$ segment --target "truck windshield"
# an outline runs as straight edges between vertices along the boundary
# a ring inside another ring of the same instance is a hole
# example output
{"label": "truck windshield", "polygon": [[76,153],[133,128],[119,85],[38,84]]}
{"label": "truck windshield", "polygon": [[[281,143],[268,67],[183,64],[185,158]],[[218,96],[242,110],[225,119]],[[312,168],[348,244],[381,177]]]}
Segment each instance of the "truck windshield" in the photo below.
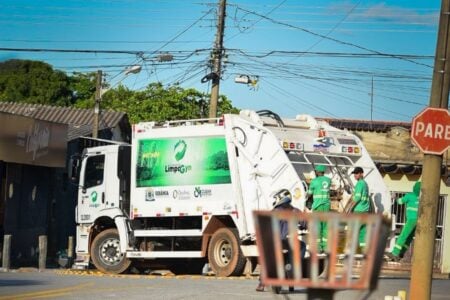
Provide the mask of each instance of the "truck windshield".
{"label": "truck windshield", "polygon": [[103,183],[104,173],[104,166],[105,156],[103,155],[98,155],[96,156],[92,156],[87,159],[86,166],[85,178],[84,187],[87,188],[99,185]]}

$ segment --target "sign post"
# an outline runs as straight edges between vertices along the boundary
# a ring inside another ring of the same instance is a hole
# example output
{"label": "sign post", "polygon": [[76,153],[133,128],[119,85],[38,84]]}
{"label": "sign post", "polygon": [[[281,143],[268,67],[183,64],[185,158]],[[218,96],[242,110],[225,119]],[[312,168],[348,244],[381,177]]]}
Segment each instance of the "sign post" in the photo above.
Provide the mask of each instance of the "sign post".
{"label": "sign post", "polygon": [[[442,154],[448,147],[448,127],[449,123],[448,110],[450,79],[450,1],[444,0],[441,5],[438,34],[430,99],[429,105],[431,109],[427,109],[414,118],[414,125],[411,137],[424,152],[421,190],[417,225],[416,230],[410,287],[410,299],[431,299],[431,286],[433,274],[434,250],[436,230],[436,220],[441,178]],[[447,115],[443,120],[437,121],[442,114],[447,110]]]}

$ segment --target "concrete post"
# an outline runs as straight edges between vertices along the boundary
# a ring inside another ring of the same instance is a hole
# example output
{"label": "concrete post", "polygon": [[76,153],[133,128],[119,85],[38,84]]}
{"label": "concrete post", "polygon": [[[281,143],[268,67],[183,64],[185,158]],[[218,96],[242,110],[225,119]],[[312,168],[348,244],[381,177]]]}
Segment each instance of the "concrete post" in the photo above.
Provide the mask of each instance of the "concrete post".
{"label": "concrete post", "polygon": [[45,270],[46,266],[47,250],[47,237],[46,235],[43,235],[39,236],[39,270]]}
{"label": "concrete post", "polygon": [[12,235],[4,235],[3,251],[2,256],[2,267],[5,271],[9,270],[10,266],[10,255],[11,241]]}
{"label": "concrete post", "polygon": [[69,259],[73,259],[74,253],[74,238],[73,236],[69,236],[68,239],[68,244],[67,255]]}

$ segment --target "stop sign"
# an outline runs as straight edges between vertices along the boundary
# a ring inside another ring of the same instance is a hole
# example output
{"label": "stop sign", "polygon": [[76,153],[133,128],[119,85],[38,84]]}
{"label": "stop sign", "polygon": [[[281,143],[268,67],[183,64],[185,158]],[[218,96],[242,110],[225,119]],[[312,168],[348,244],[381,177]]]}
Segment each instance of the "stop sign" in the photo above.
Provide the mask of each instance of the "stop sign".
{"label": "stop sign", "polygon": [[412,125],[411,138],[423,153],[441,155],[450,145],[450,115],[448,109],[428,107],[414,117]]}

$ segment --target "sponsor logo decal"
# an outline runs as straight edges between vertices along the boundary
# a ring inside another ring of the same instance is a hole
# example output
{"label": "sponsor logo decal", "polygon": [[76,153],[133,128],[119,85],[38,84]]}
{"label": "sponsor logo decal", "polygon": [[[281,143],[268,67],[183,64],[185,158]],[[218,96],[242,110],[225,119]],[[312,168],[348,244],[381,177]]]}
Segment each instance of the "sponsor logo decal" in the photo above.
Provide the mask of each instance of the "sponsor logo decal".
{"label": "sponsor logo decal", "polygon": [[156,196],[160,196],[164,197],[165,196],[169,196],[169,191],[165,190],[157,190],[156,192],[155,190],[155,194]]}
{"label": "sponsor logo decal", "polygon": [[147,191],[146,189],[145,196],[145,201],[155,201],[155,194],[153,190],[154,189],[148,189]]}
{"label": "sponsor logo decal", "polygon": [[166,165],[165,168],[165,172],[168,173],[172,172],[173,173],[177,173],[177,172],[181,174],[187,173],[188,171],[192,170],[192,166],[191,165],[177,164],[173,164],[169,165]]}
{"label": "sponsor logo decal", "polygon": [[208,197],[212,195],[212,193],[211,189],[202,189],[199,187],[195,187],[194,192],[194,197],[198,198],[201,197]]}
{"label": "sponsor logo decal", "polygon": [[92,191],[90,195],[91,202],[93,202],[88,206],[91,207],[95,208],[99,207],[99,205],[97,202],[96,204],[98,195],[96,191]]}
{"label": "sponsor logo decal", "polygon": [[[193,169],[191,165],[184,164],[178,163],[176,164],[170,164],[165,166],[165,172],[168,173],[172,173],[176,174],[177,173],[184,174]],[[186,153],[187,148],[187,144],[184,140],[180,140],[175,144],[174,149],[174,157],[177,162],[181,161],[184,157]]]}
{"label": "sponsor logo decal", "polygon": [[169,191],[165,190],[159,190],[147,189],[145,192],[145,201],[155,201],[157,197],[158,198],[162,198],[169,197]]}
{"label": "sponsor logo decal", "polygon": [[180,140],[175,144],[174,148],[175,154],[175,158],[178,162],[179,161],[184,158],[187,149],[187,145],[185,141],[184,140]]}
{"label": "sponsor logo decal", "polygon": [[189,191],[185,190],[175,190],[172,192],[172,196],[174,199],[185,200],[191,199],[191,195]]}

